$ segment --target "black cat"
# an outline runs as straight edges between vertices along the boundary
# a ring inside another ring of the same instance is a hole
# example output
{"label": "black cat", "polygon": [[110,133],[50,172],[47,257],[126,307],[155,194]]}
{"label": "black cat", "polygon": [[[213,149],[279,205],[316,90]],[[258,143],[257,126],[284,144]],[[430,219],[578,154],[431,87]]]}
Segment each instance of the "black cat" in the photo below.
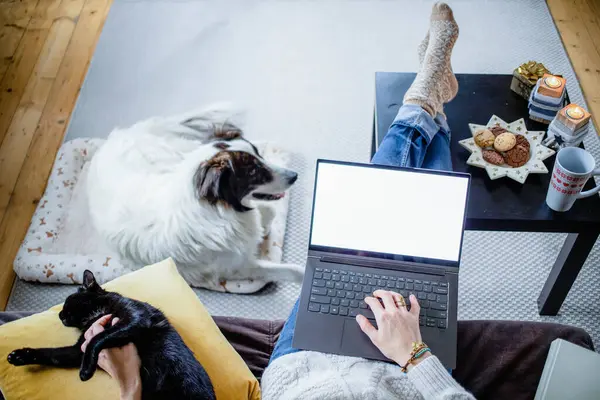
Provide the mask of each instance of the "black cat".
{"label": "black cat", "polygon": [[[83,333],[74,345],[60,348],[46,348],[36,349],[26,348],[15,350],[8,355],[8,362],[17,366],[34,364],[68,368],[80,368],[80,377],[83,382],[90,379],[96,370],[99,353],[103,349],[123,346],[131,342],[135,344],[141,361],[140,373],[142,384],[142,399],[200,399],[215,400],[215,394],[208,375],[162,312],[147,303],[126,298],[116,293],[103,290],[97,283],[92,272],[85,270],[83,277],[83,287],[67,298],[59,317],[65,326],[79,328]],[[92,339],[83,354],[80,348],[85,339],[83,334],[101,315],[109,314],[120,320],[112,327],[112,320],[105,326],[105,330]]]}

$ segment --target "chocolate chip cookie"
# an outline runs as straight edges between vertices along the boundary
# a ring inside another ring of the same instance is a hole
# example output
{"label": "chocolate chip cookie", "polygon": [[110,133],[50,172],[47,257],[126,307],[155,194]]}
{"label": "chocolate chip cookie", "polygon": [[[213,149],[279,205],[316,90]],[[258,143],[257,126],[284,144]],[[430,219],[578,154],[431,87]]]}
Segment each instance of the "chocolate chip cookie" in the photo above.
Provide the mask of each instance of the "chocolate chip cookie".
{"label": "chocolate chip cookie", "polygon": [[529,159],[530,155],[529,153],[529,149],[522,145],[516,145],[510,150],[504,153],[504,159],[507,164],[515,168],[520,167],[526,164]]}
{"label": "chocolate chip cookie", "polygon": [[490,128],[488,129],[495,135],[493,136],[497,136],[503,133],[508,132],[507,130],[503,128],[498,125],[497,125]]}
{"label": "chocolate chip cookie", "polygon": [[494,150],[483,150],[482,153],[483,159],[488,162],[495,165],[503,165],[505,161],[504,160],[503,156],[498,152]]}
{"label": "chocolate chip cookie", "polygon": [[530,149],[530,144],[526,137],[522,135],[518,134],[515,135],[516,141],[516,145],[521,145],[524,147],[528,150]]}

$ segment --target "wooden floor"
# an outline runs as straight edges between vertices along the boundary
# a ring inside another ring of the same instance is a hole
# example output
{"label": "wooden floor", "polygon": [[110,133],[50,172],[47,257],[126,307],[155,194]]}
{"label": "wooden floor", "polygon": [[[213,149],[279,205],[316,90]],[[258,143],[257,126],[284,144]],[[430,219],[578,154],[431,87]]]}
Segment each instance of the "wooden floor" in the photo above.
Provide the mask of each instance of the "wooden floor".
{"label": "wooden floor", "polygon": [[[112,0],[0,0],[0,310],[5,307],[14,279],[12,263],[36,206],[43,193],[57,150],[62,142],[65,128],[69,119]],[[547,0],[592,112],[598,127],[600,120],[600,0]]]}
{"label": "wooden floor", "polygon": [[43,192],[57,151],[61,143],[66,125],[69,119],[112,0],[0,0],[0,309],[4,309],[14,280],[12,262],[28,227],[29,221]]}
{"label": "wooden floor", "polygon": [[546,0],[560,34],[565,48],[570,58],[590,111],[593,115],[595,126],[600,134],[600,85],[600,0]]}

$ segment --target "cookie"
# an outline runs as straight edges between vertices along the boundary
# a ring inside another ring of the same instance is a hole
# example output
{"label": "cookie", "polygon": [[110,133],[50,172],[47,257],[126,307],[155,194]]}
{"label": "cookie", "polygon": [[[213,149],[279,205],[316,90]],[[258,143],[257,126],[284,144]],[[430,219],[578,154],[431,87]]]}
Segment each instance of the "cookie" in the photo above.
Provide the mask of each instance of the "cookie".
{"label": "cookie", "polygon": [[494,147],[497,151],[504,152],[509,150],[516,146],[516,140],[515,135],[509,132],[504,132],[496,137],[494,143]]}
{"label": "cookie", "polygon": [[495,135],[493,136],[497,136],[503,133],[508,132],[507,130],[503,128],[498,125],[497,125],[490,128],[488,129]]}
{"label": "cookie", "polygon": [[515,135],[516,141],[516,145],[521,145],[525,147],[528,151],[530,148],[530,144],[526,137],[522,135],[518,134]]}
{"label": "cookie", "polygon": [[522,145],[517,145],[515,146],[504,154],[504,159],[507,164],[514,168],[520,167],[526,164],[529,159],[530,155],[529,153],[529,149]]}
{"label": "cookie", "polygon": [[475,142],[479,147],[484,148],[493,146],[495,138],[495,137],[492,132],[488,131],[490,130],[484,129],[486,130],[480,130],[476,132],[474,138]]}
{"label": "cookie", "polygon": [[505,161],[504,160],[503,156],[501,154],[494,150],[483,150],[482,153],[483,159],[488,162],[495,165],[503,165]]}

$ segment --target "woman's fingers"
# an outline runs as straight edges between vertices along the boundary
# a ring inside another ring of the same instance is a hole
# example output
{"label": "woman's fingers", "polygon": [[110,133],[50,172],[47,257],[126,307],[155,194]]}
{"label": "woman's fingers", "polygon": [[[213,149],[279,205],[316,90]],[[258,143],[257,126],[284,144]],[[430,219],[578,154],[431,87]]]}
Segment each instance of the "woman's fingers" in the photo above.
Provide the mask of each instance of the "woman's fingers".
{"label": "woman's fingers", "polygon": [[356,316],[356,320],[358,323],[361,329],[371,340],[372,341],[374,341],[377,330],[368,320],[367,318],[360,314]]}
{"label": "woman's fingers", "polygon": [[85,332],[84,337],[87,340],[89,340],[98,333],[98,332],[103,330],[104,329],[103,326],[95,323]]}
{"label": "woman's fingers", "polygon": [[406,302],[403,296],[400,294],[393,292],[394,301],[395,301],[400,312],[400,313],[404,313],[408,312],[406,305]]}
{"label": "woman's fingers", "polygon": [[415,315],[418,316],[419,316],[421,306],[420,308],[417,298],[414,294],[409,295],[411,307],[410,313]]}
{"label": "woman's fingers", "polygon": [[111,314],[107,314],[97,319],[92,325],[86,332],[87,337],[84,335],[86,339],[87,339],[94,336],[99,332],[103,331],[105,326],[111,318],[112,316]]}
{"label": "woman's fingers", "polygon": [[117,317],[113,319],[112,322],[112,326],[114,326],[119,320],[119,318]]}
{"label": "woman's fingers", "polygon": [[378,299],[373,297],[367,296],[369,297],[365,297],[364,301],[370,308],[373,312],[377,320],[380,317],[382,312],[384,311],[382,306]]}
{"label": "woman's fingers", "polygon": [[112,314],[107,314],[97,319],[99,320],[96,320],[95,324],[99,324],[103,326],[104,326],[109,322],[112,317]]}
{"label": "woman's fingers", "polygon": [[104,331],[104,327],[112,317],[111,313],[103,316],[96,320],[84,334],[85,341],[81,344],[81,349],[84,353],[90,340],[100,332]]}
{"label": "woman's fingers", "polygon": [[376,290],[373,294],[377,297],[381,298],[383,301],[386,310],[393,310],[397,308],[392,292],[381,290]]}

